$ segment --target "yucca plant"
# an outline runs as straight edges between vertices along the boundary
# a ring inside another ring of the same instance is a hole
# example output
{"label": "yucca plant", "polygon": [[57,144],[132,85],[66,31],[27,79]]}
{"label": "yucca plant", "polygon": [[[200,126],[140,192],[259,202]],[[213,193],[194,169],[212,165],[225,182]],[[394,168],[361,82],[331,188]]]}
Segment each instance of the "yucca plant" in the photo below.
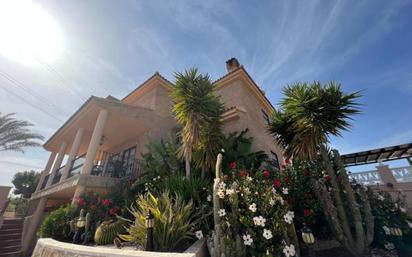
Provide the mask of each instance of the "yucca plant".
{"label": "yucca plant", "polygon": [[145,219],[149,211],[154,215],[154,229],[153,231],[155,251],[165,252],[172,251],[181,251],[190,244],[194,237],[194,230],[199,222],[201,214],[193,208],[192,200],[186,203],[180,196],[173,197],[167,192],[165,192],[156,199],[151,193],[137,197],[136,204],[130,207],[130,211],[135,219],[127,230],[128,234],[119,236],[123,240],[135,243],[143,248],[146,242],[146,234],[147,230],[145,226]]}
{"label": "yucca plant", "polygon": [[[189,177],[191,168],[190,163],[194,152],[202,141],[204,145],[214,146],[218,145],[220,130],[220,116],[223,112],[224,108],[219,96],[215,93],[213,84],[208,74],[199,74],[197,69],[191,68],[182,73],[176,73],[175,76],[176,81],[173,89],[171,95],[174,103],[173,110],[176,120],[182,127],[181,137],[182,139],[182,145],[179,152],[180,156],[185,159],[185,166],[186,176]],[[213,165],[211,161],[215,153],[216,147],[202,149],[205,151],[209,151],[206,156],[202,156],[199,160],[200,164],[205,168],[209,166]]]}

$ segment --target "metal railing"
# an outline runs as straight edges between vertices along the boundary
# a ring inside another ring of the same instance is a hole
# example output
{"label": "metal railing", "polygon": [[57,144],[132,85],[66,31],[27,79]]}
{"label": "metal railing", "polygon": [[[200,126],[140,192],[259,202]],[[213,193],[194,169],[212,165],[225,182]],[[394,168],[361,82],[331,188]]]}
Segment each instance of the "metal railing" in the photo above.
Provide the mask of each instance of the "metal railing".
{"label": "metal railing", "polygon": [[356,182],[366,185],[369,185],[382,184],[382,181],[377,170],[374,170],[370,171],[360,172],[354,173],[350,173],[349,177],[356,180]]}
{"label": "metal railing", "polygon": [[391,171],[395,179],[398,183],[411,182],[412,182],[412,168],[411,166],[407,166],[405,167],[391,168]]}

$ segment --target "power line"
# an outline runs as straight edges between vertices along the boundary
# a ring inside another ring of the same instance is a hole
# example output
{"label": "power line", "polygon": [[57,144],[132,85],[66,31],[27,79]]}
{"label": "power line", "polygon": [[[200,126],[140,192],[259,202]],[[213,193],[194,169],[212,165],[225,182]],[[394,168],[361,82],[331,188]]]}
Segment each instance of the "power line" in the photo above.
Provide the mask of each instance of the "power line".
{"label": "power line", "polygon": [[56,76],[59,80],[62,85],[60,85],[64,88],[66,88],[74,94],[78,96],[83,100],[85,101],[88,99],[72,88],[72,86],[68,84],[67,80],[55,69],[41,58],[42,57],[37,57],[36,60],[40,65],[48,71]]}
{"label": "power line", "polygon": [[57,109],[60,111],[62,111],[61,109],[52,103],[47,99],[38,94],[33,90],[28,87],[23,83],[14,78],[9,74],[5,72],[0,70],[0,76],[1,76],[17,87],[21,89],[27,93],[33,96],[39,100],[43,103],[44,103],[50,106],[49,107]]}
{"label": "power line", "polygon": [[60,122],[64,122],[61,119],[44,109],[30,102],[25,98],[15,93],[7,88],[3,86],[1,88],[10,94],[21,100],[27,104],[38,110],[47,115],[55,119]]}
{"label": "power line", "polygon": [[41,167],[37,166],[36,166],[25,164],[20,163],[16,162],[8,161],[0,160],[0,163],[9,164],[18,166],[27,167],[38,169],[42,169]]}

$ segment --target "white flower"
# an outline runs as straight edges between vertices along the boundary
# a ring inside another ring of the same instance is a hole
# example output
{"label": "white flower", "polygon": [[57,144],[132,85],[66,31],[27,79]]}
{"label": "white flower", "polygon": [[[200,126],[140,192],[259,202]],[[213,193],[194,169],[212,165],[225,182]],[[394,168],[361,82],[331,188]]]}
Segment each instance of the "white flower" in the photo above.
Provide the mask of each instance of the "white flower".
{"label": "white flower", "polygon": [[401,212],[406,213],[406,209],[402,207],[399,208]]}
{"label": "white flower", "polygon": [[250,246],[253,242],[253,240],[249,234],[244,234],[246,235],[243,235],[244,244],[248,246]]}
{"label": "white flower", "polygon": [[210,202],[212,201],[212,196],[210,195],[207,196],[207,201]]}
{"label": "white flower", "polygon": [[221,209],[218,211],[218,215],[221,217],[225,216],[226,214],[226,213],[225,209]]}
{"label": "white flower", "polygon": [[266,229],[264,229],[263,233],[263,237],[268,240],[272,238],[273,236],[271,231]]}
{"label": "white flower", "polygon": [[278,192],[276,190],[273,186],[272,191],[272,193],[275,194]]}
{"label": "white flower", "polygon": [[276,202],[275,201],[272,197],[269,202],[269,203],[271,206],[275,205]]}
{"label": "white flower", "polygon": [[291,224],[293,220],[294,216],[294,212],[290,211],[289,211],[284,215],[284,219],[286,223]]}
{"label": "white flower", "polygon": [[247,181],[251,182],[253,179],[252,177],[248,176],[246,178]]}
{"label": "white flower", "polygon": [[395,203],[395,207],[398,208],[398,203]]}
{"label": "white flower", "polygon": [[226,195],[230,195],[229,196],[235,193],[235,190],[233,189],[227,189],[226,191]]}
{"label": "white flower", "polygon": [[250,190],[247,186],[244,190],[245,194],[249,194],[250,192]]}
{"label": "white flower", "polygon": [[384,197],[382,195],[378,194],[377,198],[379,199],[377,200],[384,201]]}
{"label": "white flower", "polygon": [[160,178],[160,174],[157,178],[159,181],[161,177]]}
{"label": "white flower", "polygon": [[217,195],[220,199],[224,199],[225,195],[224,191],[219,189],[217,193]]}
{"label": "white flower", "polygon": [[224,153],[225,153],[225,151],[222,147],[221,152]]}
{"label": "white flower", "polygon": [[390,233],[390,229],[386,226],[384,226],[382,227],[385,232],[386,235],[389,235]]}
{"label": "white flower", "polygon": [[198,231],[197,232],[196,230],[195,235],[199,240],[203,238],[203,234],[201,230]]}
{"label": "white flower", "polygon": [[286,245],[283,250],[283,252],[285,255],[287,257],[295,256],[296,252],[295,253],[295,248],[293,244],[292,244],[289,246]]}
{"label": "white flower", "polygon": [[395,248],[394,244],[389,242],[385,244],[384,247],[388,250],[394,250]]}
{"label": "white flower", "polygon": [[256,226],[260,226],[264,227],[265,225],[266,219],[261,216],[257,216],[259,217],[254,217],[253,219],[254,223]]}
{"label": "white flower", "polygon": [[407,221],[407,225],[408,223],[409,228],[412,228],[412,223],[409,221]]}
{"label": "white flower", "polygon": [[226,185],[223,181],[219,183],[219,190],[223,190],[224,191],[226,187]]}
{"label": "white flower", "polygon": [[257,204],[253,203],[249,206],[249,210],[253,212],[256,212],[257,208],[256,209],[256,205]]}
{"label": "white flower", "polygon": [[286,195],[287,193],[288,195],[288,188],[282,188],[282,193]]}

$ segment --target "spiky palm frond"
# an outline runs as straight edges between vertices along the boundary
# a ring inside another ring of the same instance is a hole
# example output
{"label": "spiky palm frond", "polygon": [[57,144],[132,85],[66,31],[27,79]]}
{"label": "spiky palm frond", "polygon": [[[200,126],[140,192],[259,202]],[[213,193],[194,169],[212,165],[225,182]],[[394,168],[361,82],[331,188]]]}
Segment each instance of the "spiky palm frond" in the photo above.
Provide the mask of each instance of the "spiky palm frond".
{"label": "spiky palm frond", "polygon": [[0,151],[13,151],[24,152],[23,148],[27,147],[31,147],[40,146],[40,143],[36,140],[44,140],[43,136],[35,133],[30,132],[29,127],[34,125],[26,121],[20,120],[16,120],[13,116],[16,114],[12,113],[4,115],[0,114]]}
{"label": "spiky palm frond", "polygon": [[333,82],[329,82],[322,86],[318,81],[311,83],[297,83],[285,87],[283,91],[284,97],[281,101],[279,110],[274,112],[272,119],[268,127],[270,133],[274,135],[275,139],[286,149],[286,155],[291,156],[296,156],[305,159],[310,159],[314,158],[318,150],[319,146],[328,142],[330,136],[340,136],[342,131],[350,129],[350,125],[351,116],[360,112],[358,108],[359,104],[355,100],[360,97],[360,92],[343,93],[340,84]]}
{"label": "spiky palm frond", "polygon": [[200,144],[212,144],[207,146],[203,145],[203,149],[210,152],[205,153],[205,156],[200,156],[199,163],[204,166],[208,166],[210,161],[210,156],[215,154],[215,141],[219,139],[214,137],[220,133],[220,117],[224,108],[219,98],[214,91],[212,82],[208,74],[199,74],[196,68],[192,68],[182,73],[175,73],[176,82],[171,94],[174,103],[173,110],[177,122],[183,126],[181,134],[182,142],[182,146],[179,152],[180,156],[186,159],[186,161],[191,161],[194,150],[198,149]]}

